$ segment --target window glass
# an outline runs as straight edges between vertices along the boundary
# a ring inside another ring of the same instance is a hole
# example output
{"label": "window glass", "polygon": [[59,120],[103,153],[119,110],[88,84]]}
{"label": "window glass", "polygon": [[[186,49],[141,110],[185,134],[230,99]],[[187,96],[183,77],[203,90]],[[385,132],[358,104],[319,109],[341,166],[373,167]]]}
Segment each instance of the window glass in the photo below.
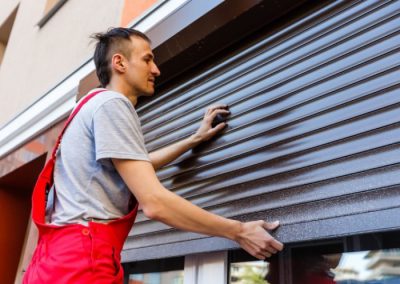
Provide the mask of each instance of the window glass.
{"label": "window glass", "polygon": [[230,264],[230,277],[229,284],[264,284],[269,283],[266,279],[270,267],[269,263],[262,261],[248,261],[244,262],[238,262]]}
{"label": "window glass", "polygon": [[379,250],[345,253],[341,255],[340,260],[336,268],[332,269],[333,276],[336,283],[371,283],[378,284],[400,283],[400,249],[389,249],[387,250]]}
{"label": "window glass", "polygon": [[135,274],[130,274],[129,277],[129,284],[183,284],[183,270],[178,271],[158,272],[151,273]]}
{"label": "window glass", "polygon": [[176,257],[174,258],[170,258],[137,262],[125,263],[123,264],[124,268],[125,278],[124,284],[184,284],[184,257]]}
{"label": "window glass", "polygon": [[2,61],[6,50],[6,49],[9,39],[13,26],[19,6],[17,6],[9,15],[6,20],[2,23],[0,23],[0,65]]}
{"label": "window glass", "polygon": [[228,274],[229,272],[228,281],[229,284],[271,284],[280,283],[278,266],[279,264],[277,254],[265,261],[261,261],[251,256],[242,250],[235,250],[233,251],[229,251],[228,258],[229,267]]}
{"label": "window glass", "polygon": [[298,255],[292,261],[292,283],[299,284],[306,284],[310,283],[321,284],[331,284],[335,283],[342,284],[363,284],[361,283],[385,284],[400,283],[400,249],[389,249],[385,250],[376,250],[353,252],[327,254],[315,253],[311,251],[301,257]]}

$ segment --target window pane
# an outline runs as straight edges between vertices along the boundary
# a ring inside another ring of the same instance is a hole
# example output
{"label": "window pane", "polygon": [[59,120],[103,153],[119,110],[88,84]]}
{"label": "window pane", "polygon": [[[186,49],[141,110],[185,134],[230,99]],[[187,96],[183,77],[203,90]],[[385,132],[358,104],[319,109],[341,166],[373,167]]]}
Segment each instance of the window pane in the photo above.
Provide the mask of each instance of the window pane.
{"label": "window pane", "polygon": [[230,277],[229,284],[265,284],[270,283],[265,279],[269,271],[269,263],[262,261],[248,261],[246,262],[238,262],[230,264]]}
{"label": "window pane", "polygon": [[387,284],[396,283],[400,283],[400,249],[387,249],[389,250],[367,251],[347,253],[342,254],[338,265],[335,269],[331,269],[334,275],[334,280],[338,283],[371,283],[378,284],[383,283]]}
{"label": "window pane", "polygon": [[125,276],[124,284],[183,284],[184,257],[174,257],[176,258],[159,259],[155,260],[151,260],[139,262],[132,262],[123,264]]}
{"label": "window pane", "polygon": [[243,250],[233,250],[228,253],[229,272],[227,284],[280,284],[279,271],[279,266],[278,255],[274,255],[265,261],[258,260],[247,253]]}
{"label": "window pane", "polygon": [[183,270],[178,271],[156,272],[152,273],[134,274],[129,274],[129,284],[183,284]]}
{"label": "window pane", "polygon": [[329,284],[333,283],[344,284],[360,284],[364,283],[375,284],[389,284],[400,283],[400,249],[394,249],[370,251],[366,251],[343,253],[326,254],[313,252],[310,248],[310,252],[299,255],[292,259],[292,282],[295,284]]}

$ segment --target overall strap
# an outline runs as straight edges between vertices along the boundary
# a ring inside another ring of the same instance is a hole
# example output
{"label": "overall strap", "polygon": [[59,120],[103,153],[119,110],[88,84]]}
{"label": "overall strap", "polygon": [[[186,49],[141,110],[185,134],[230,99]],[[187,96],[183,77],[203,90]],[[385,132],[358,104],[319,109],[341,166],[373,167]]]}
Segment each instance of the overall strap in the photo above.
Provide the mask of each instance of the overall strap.
{"label": "overall strap", "polygon": [[61,132],[58,137],[57,141],[53,149],[52,156],[50,156],[54,159],[55,159],[57,150],[61,142],[62,137],[64,134],[66,129],[72,120],[78,112],[79,112],[83,105],[87,103],[90,99],[96,95],[101,92],[105,91],[107,90],[99,90],[89,94],[82,99],[70,115],[63,128]]}
{"label": "overall strap", "polygon": [[69,117],[57,140],[57,142],[53,149],[52,155],[41,172],[37,180],[33,191],[32,200],[32,217],[40,231],[41,227],[45,225],[45,213],[47,200],[47,196],[54,181],[53,178],[54,169],[55,165],[56,153],[61,141],[63,135],[66,129],[72,120],[82,107],[86,103],[93,97],[101,92],[106,91],[105,89],[102,89],[89,94],[81,100]]}

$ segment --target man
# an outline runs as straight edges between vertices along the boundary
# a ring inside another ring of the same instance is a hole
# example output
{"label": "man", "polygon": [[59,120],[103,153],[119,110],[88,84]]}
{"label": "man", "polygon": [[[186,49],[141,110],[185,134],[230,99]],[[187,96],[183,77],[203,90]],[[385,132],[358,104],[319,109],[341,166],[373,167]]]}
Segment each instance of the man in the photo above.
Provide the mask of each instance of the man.
{"label": "man", "polygon": [[225,127],[225,122],[212,127],[212,121],[219,114],[226,115],[230,113],[223,104],[208,108],[200,127],[193,135],[186,139],[152,153],[147,153],[138,118],[134,108],[140,96],[150,96],[154,94],[154,81],[161,74],[155,63],[149,40],[144,34],[132,29],[114,28],[103,34],[96,34],[97,43],[94,58],[98,78],[104,88],[92,91],[78,104],[59,146],[58,152],[54,151],[54,182],[47,204],[46,221],[42,208],[46,202],[43,197],[47,184],[53,184],[51,179],[41,182],[41,178],[53,174],[53,166],[47,165],[35,188],[33,199],[33,218],[39,229],[39,243],[23,283],[122,283],[123,275],[120,263],[120,251],[134,221],[139,203],[146,216],[183,230],[227,238],[238,242],[241,247],[257,258],[264,259],[281,250],[284,246],[266,231],[275,229],[279,224],[260,221],[242,223],[207,212],[164,188],[157,178],[155,170],[170,162],[188,150],[211,138]]}

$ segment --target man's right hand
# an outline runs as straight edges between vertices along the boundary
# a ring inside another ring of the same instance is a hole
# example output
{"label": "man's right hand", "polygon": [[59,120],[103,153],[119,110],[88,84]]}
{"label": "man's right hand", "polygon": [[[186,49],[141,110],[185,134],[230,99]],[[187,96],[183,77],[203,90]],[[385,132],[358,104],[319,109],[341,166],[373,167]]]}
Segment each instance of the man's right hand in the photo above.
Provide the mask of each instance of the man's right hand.
{"label": "man's right hand", "polygon": [[250,254],[259,259],[263,260],[283,249],[283,244],[271,236],[268,232],[275,229],[279,226],[279,222],[268,223],[264,221],[261,220],[257,221],[253,221],[249,222],[241,223],[241,231],[234,240],[239,243],[241,247],[245,250]]}

